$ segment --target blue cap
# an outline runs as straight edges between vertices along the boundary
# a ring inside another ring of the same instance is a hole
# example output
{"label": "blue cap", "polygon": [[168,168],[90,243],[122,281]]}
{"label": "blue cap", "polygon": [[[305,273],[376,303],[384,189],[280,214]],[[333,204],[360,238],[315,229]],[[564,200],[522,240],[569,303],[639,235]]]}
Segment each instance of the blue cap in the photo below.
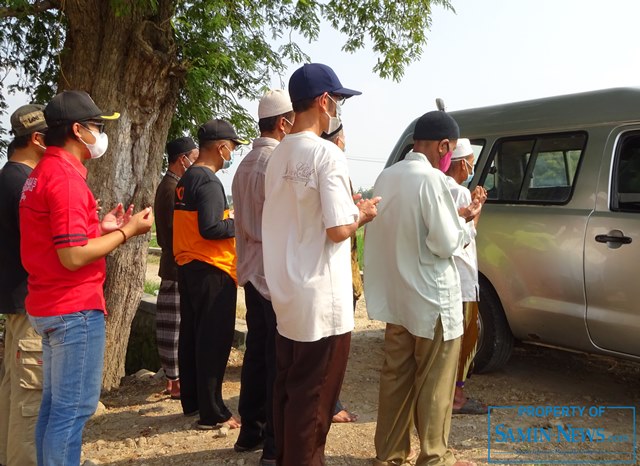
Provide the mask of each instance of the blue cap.
{"label": "blue cap", "polygon": [[292,102],[295,102],[307,99],[311,99],[321,95],[326,92],[347,97],[363,94],[360,91],[344,88],[334,71],[329,66],[319,63],[310,63],[302,66],[293,73],[289,81],[289,94]]}

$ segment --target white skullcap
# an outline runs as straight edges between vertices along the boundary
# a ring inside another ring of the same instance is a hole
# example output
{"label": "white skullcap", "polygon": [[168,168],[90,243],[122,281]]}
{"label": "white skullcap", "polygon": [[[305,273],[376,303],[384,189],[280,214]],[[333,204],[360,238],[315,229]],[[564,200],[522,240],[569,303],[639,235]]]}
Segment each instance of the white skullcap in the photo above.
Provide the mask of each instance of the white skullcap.
{"label": "white skullcap", "polygon": [[259,119],[267,118],[285,114],[292,111],[292,104],[288,93],[280,89],[275,89],[267,92],[260,100],[258,108],[258,115]]}
{"label": "white skullcap", "polygon": [[471,146],[470,140],[466,138],[459,138],[457,141],[457,145],[455,149],[452,154],[451,160],[461,159],[474,154],[473,150]]}

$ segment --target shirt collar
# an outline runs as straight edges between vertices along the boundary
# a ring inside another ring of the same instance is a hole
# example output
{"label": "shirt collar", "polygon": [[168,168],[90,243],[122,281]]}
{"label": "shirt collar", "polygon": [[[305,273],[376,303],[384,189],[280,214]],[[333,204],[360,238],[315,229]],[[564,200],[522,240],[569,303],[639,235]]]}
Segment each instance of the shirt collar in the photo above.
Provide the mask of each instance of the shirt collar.
{"label": "shirt collar", "polygon": [[424,154],[413,151],[411,151],[406,154],[405,159],[406,160],[412,160],[423,161],[428,163],[431,165],[427,158]]}
{"label": "shirt collar", "polygon": [[262,147],[274,147],[278,145],[280,141],[274,138],[268,137],[259,137],[255,139],[254,140],[252,146],[253,148]]}
{"label": "shirt collar", "polygon": [[48,146],[45,152],[44,156],[51,156],[58,157],[65,160],[73,166],[86,181],[87,175],[87,170],[85,166],[75,157],[64,149],[60,147],[54,146]]}
{"label": "shirt collar", "polygon": [[180,181],[180,178],[182,178],[170,170],[168,169],[166,173],[166,177],[167,176],[175,180],[176,181]]}

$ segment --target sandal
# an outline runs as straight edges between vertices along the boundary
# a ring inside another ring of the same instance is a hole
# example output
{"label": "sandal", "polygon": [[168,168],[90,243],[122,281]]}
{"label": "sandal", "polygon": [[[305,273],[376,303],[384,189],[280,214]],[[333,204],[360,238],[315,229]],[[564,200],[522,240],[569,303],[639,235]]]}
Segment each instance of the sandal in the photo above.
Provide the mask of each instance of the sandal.
{"label": "sandal", "polygon": [[459,408],[455,408],[452,410],[452,414],[471,414],[480,415],[487,414],[488,410],[487,406],[481,402],[475,399],[468,398],[463,405]]}

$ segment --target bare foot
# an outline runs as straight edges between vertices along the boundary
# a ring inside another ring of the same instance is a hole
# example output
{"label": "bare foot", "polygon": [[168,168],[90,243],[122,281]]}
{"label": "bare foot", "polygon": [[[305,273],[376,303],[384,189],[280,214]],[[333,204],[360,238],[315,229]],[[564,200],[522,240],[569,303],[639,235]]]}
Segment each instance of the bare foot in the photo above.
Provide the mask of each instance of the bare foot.
{"label": "bare foot", "polygon": [[333,416],[332,421],[332,422],[337,423],[346,423],[353,422],[357,421],[358,417],[358,415],[353,413],[348,412],[348,411],[343,409]]}
{"label": "bare foot", "polygon": [[236,429],[241,427],[241,422],[232,416],[226,421],[223,424],[230,429]]}
{"label": "bare foot", "polygon": [[453,404],[453,409],[458,409],[462,407],[465,403],[467,400],[462,387],[457,387],[456,385]]}
{"label": "bare foot", "polygon": [[462,461],[458,461],[452,466],[477,466],[475,462],[466,461],[460,460]]}

